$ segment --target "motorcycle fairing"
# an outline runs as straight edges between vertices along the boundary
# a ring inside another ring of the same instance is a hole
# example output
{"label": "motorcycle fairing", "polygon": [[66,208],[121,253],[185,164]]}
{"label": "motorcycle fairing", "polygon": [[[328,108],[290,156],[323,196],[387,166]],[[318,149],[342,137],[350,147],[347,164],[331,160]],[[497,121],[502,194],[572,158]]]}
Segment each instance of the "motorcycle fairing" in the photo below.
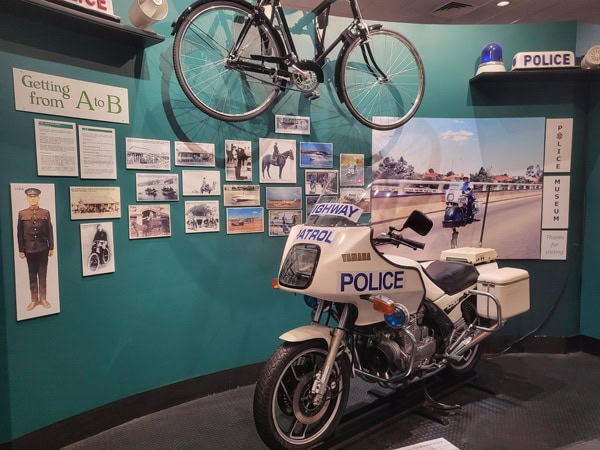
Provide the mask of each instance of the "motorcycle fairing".
{"label": "motorcycle fairing", "polygon": [[[366,325],[381,321],[381,313],[373,311],[371,303],[360,297],[381,294],[406,307],[410,313],[416,312],[421,302],[425,297],[425,284],[420,264],[413,260],[398,256],[386,258],[373,247],[371,227],[365,226],[337,227],[319,227],[304,225],[297,225],[292,228],[285,247],[279,275],[287,256],[294,245],[307,242],[319,246],[318,270],[314,271],[313,279],[305,289],[301,289],[280,285],[282,290],[300,293],[335,302],[355,304],[360,311],[355,325]],[[429,279],[428,284],[435,288],[434,284]],[[444,293],[437,287],[439,295]],[[351,257],[358,254],[360,257]]]}

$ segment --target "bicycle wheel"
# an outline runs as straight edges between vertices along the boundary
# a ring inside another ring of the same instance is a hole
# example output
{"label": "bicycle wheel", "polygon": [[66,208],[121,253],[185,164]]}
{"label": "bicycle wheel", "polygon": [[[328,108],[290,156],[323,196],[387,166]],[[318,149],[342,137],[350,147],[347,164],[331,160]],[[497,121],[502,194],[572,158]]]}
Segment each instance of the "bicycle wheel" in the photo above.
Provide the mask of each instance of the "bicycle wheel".
{"label": "bicycle wheel", "polygon": [[286,69],[281,62],[265,61],[271,57],[280,57],[283,53],[280,37],[270,24],[253,22],[237,51],[233,50],[247,18],[252,21],[253,10],[249,7],[230,0],[212,2],[198,6],[184,20],[175,34],[173,53],[175,74],[182,89],[193,104],[208,115],[217,119],[230,122],[247,120],[256,117],[266,110],[276,99],[285,82],[275,75],[277,69]]}
{"label": "bicycle wheel", "polygon": [[355,118],[368,127],[378,130],[389,130],[399,127],[405,123],[414,115],[421,103],[424,92],[425,76],[422,60],[414,46],[403,36],[395,31],[380,28],[369,30],[370,40],[364,41],[359,38],[345,45],[340,55],[336,73],[336,79],[342,100]]}
{"label": "bicycle wheel", "polygon": [[99,260],[97,253],[93,253],[89,255],[88,260],[88,266],[91,271],[95,271],[98,269],[100,261]]}

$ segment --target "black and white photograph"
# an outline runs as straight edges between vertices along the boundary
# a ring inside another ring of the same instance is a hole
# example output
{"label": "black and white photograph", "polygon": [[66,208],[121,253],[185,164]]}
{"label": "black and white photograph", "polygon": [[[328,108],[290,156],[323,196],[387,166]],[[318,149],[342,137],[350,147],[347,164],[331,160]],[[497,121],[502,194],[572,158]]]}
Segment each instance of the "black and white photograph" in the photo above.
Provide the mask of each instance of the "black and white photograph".
{"label": "black and white photograph", "polygon": [[291,187],[266,187],[266,203],[267,209],[302,209],[302,188],[298,186],[293,186]]}
{"label": "black and white photograph", "polygon": [[183,196],[218,196],[221,192],[221,173],[217,170],[182,170],[182,188]]}
{"label": "black and white photograph", "polygon": [[296,183],[296,141],[294,140],[263,138],[259,138],[259,145],[260,177],[260,183]]}
{"label": "black and white photograph", "polygon": [[113,226],[112,222],[95,222],[93,223],[84,223],[80,224],[81,253],[82,257],[82,273],[84,277],[89,276],[115,272],[114,240],[113,239]]}
{"label": "black and white photograph", "polygon": [[95,187],[87,186],[70,186],[71,220],[90,220],[116,218],[121,218],[120,191],[120,187],[112,186]]}
{"label": "black and white photograph", "polygon": [[11,183],[11,196],[13,231],[16,304],[17,321],[59,313],[60,307],[57,243],[55,188],[54,184],[29,184]]}
{"label": "black and white photograph", "polygon": [[214,143],[208,143],[186,142],[178,141],[174,142],[175,164],[177,166],[215,167],[215,147]]}
{"label": "black and white photograph", "polygon": [[363,213],[370,213],[370,190],[361,188],[340,188],[340,202],[345,203],[350,203],[361,208],[363,211]]}
{"label": "black and white photograph", "polygon": [[136,173],[136,199],[138,202],[157,201],[179,201],[179,174]]}
{"label": "black and white photograph", "polygon": [[[338,191],[338,186],[337,181],[338,179],[336,170],[305,170],[305,191],[306,195],[336,194]],[[329,180],[333,180],[331,184]]]}
{"label": "black and white photograph", "polygon": [[230,140],[225,140],[225,181],[231,181],[252,182],[252,145],[251,141]]}
{"label": "black and white photograph", "polygon": [[269,210],[269,228],[268,235],[272,237],[284,237],[289,235],[291,228],[295,225],[302,223],[302,210]]}
{"label": "black and white photograph", "polygon": [[135,239],[166,237],[171,236],[170,204],[144,204],[140,205],[128,205],[129,227],[129,239]]}
{"label": "black and white photograph", "polygon": [[285,115],[275,115],[275,132],[283,134],[293,134],[310,135],[310,117],[301,116]]}
{"label": "black and white photograph", "polygon": [[155,170],[165,170],[167,171],[171,169],[170,148],[170,141],[135,138],[126,138],[126,169],[132,169]]}
{"label": "black and white photograph", "polygon": [[195,233],[216,232],[220,231],[219,214],[219,201],[213,200],[207,200],[205,201],[185,201],[185,233]]}
{"label": "black and white photograph", "polygon": [[364,154],[340,154],[340,186],[364,186]]}
{"label": "black and white photograph", "polygon": [[227,234],[236,234],[259,233],[264,232],[264,208],[260,207],[233,207],[231,208],[226,208],[227,220]]}
{"label": "black and white photograph", "polygon": [[260,206],[260,185],[233,185],[227,184],[223,186],[223,196],[224,206],[228,207],[231,206]]}

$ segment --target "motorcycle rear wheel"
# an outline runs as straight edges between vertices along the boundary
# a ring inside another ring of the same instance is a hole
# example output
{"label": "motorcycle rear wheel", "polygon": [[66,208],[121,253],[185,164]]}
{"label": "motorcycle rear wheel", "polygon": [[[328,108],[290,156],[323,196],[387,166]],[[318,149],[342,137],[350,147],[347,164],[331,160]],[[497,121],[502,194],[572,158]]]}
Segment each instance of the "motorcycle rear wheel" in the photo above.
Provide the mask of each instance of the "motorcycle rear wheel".
{"label": "motorcycle rear wheel", "polygon": [[348,358],[344,355],[337,359],[329,379],[329,386],[321,404],[314,404],[310,394],[315,375],[322,369],[327,353],[326,343],[320,339],[301,342],[286,342],[276,350],[264,367],[258,379],[254,397],[254,420],[259,436],[270,449],[307,449],[328,438],[334,431],[342,417],[348,399],[351,368]]}

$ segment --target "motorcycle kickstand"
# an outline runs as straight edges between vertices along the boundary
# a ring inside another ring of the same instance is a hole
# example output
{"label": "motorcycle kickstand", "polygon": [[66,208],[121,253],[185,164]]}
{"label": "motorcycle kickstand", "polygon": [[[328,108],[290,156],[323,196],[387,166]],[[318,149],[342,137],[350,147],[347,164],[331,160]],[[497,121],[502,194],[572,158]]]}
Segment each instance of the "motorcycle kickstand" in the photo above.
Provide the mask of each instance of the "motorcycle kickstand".
{"label": "motorcycle kickstand", "polygon": [[445,426],[449,425],[449,420],[441,415],[438,411],[448,411],[461,408],[459,404],[451,405],[442,403],[433,399],[429,393],[426,382],[424,382],[423,385],[425,399],[422,404],[417,410],[418,413],[425,417],[435,421]]}

